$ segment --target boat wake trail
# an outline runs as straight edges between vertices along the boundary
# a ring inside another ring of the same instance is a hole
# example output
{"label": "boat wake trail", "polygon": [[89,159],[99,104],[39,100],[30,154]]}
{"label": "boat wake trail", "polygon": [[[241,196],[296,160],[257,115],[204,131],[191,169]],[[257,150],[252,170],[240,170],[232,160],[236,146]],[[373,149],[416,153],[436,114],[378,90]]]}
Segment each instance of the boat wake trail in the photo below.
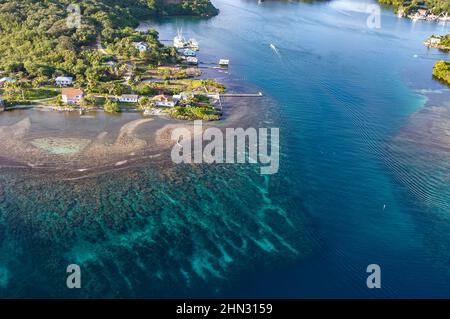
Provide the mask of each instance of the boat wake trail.
{"label": "boat wake trail", "polygon": [[273,44],[268,45],[270,46],[270,47],[279,58],[281,58],[281,55],[279,51],[275,45]]}

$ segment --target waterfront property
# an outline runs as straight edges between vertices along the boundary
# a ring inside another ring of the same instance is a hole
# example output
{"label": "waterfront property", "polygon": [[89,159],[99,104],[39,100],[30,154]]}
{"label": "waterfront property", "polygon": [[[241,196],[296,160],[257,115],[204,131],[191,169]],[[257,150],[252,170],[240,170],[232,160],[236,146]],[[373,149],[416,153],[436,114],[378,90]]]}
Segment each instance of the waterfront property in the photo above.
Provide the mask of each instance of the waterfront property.
{"label": "waterfront property", "polygon": [[439,36],[433,35],[425,41],[424,40],[424,45],[430,48],[430,47],[439,49],[445,51],[449,51],[450,49],[449,41],[450,37],[450,35],[444,36]]}
{"label": "waterfront property", "polygon": [[73,77],[60,76],[55,79],[55,81],[56,85],[61,87],[65,86],[69,86],[73,84]]}
{"label": "waterfront property", "polygon": [[[450,17],[447,12],[443,12],[437,15],[432,13],[432,12],[424,8],[419,8],[415,13],[408,16],[408,17],[414,21],[420,21],[418,20],[429,21],[436,21],[445,22],[443,23],[450,21]],[[405,16],[405,14],[403,10],[399,9],[398,14],[399,18]]]}
{"label": "waterfront property", "polygon": [[421,16],[426,17],[428,13],[428,10],[426,9],[418,9],[417,13]]}
{"label": "waterfront property", "polygon": [[62,101],[67,104],[71,105],[75,105],[79,104],[81,100],[84,96],[84,94],[83,90],[75,88],[63,88],[62,91]]}
{"label": "waterfront property", "polygon": [[137,103],[139,99],[139,96],[134,94],[124,94],[122,95],[117,97],[117,99],[119,102],[126,103]]}
{"label": "waterfront property", "polygon": [[436,45],[440,44],[441,40],[441,38],[435,37],[430,37],[429,42],[432,45]]}
{"label": "waterfront property", "polygon": [[178,103],[171,97],[167,96],[163,94],[155,96],[152,98],[152,102],[158,107],[173,107]]}
{"label": "waterfront property", "polygon": [[191,92],[182,92],[178,94],[177,94],[172,97],[175,102],[183,101],[186,100],[190,99],[194,97],[194,94]]}

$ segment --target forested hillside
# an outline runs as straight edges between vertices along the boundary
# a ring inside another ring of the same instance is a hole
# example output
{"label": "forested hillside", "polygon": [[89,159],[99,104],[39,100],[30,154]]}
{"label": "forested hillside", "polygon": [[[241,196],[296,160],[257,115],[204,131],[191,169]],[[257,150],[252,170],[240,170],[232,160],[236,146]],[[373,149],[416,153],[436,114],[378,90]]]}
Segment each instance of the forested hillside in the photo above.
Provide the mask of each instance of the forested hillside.
{"label": "forested hillside", "polygon": [[[147,35],[142,35],[133,31],[139,20],[152,16],[179,14],[208,16],[217,14],[217,9],[207,0],[87,0],[75,2],[71,0],[0,0],[0,71],[9,75],[13,74],[20,78],[27,78],[31,80],[45,80],[59,74],[67,74],[75,76],[79,83],[85,84],[89,77],[98,77],[98,70],[101,59],[105,59],[94,48],[102,46],[120,49],[130,56],[140,54],[132,46],[132,41],[147,41],[151,49],[148,53],[146,58],[155,63],[170,58],[171,53],[158,42],[156,32],[151,32]],[[77,28],[67,23],[71,13],[68,9],[71,3],[79,4],[81,13],[81,23]]]}
{"label": "forested hillside", "polygon": [[446,12],[450,13],[450,0],[379,0],[380,3],[385,4],[392,5],[398,8],[403,8],[404,12],[408,14],[416,12],[420,8],[426,8],[430,10],[435,14],[445,13]]}

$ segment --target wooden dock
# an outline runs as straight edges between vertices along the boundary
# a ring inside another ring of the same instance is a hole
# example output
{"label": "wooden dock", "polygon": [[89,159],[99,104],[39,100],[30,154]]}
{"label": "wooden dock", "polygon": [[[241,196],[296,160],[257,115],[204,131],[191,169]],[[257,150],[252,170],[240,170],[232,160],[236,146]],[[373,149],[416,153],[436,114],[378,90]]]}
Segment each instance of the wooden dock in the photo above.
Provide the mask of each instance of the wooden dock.
{"label": "wooden dock", "polygon": [[262,97],[263,95],[262,91],[257,93],[228,93],[220,94],[220,97]]}

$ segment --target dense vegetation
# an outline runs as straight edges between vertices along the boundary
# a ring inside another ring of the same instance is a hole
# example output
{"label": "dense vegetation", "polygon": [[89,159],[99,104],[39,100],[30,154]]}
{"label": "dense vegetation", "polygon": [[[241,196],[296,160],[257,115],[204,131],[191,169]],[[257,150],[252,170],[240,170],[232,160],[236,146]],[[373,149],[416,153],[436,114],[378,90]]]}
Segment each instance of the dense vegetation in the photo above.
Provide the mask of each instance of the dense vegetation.
{"label": "dense vegetation", "polygon": [[188,107],[176,107],[169,110],[169,115],[174,118],[181,120],[197,120],[212,121],[216,121],[220,119],[220,115],[214,107],[208,106],[200,106],[192,107],[186,106]]}
{"label": "dense vegetation", "polygon": [[437,62],[436,61],[433,71],[433,76],[437,79],[449,85],[450,85],[450,61],[447,61],[441,60]]}
{"label": "dense vegetation", "polygon": [[225,89],[224,85],[223,85],[212,79],[198,79],[194,80],[173,80],[162,82],[142,82],[135,86],[132,86],[133,92],[139,95],[144,96],[150,96],[155,95],[161,93],[169,95],[177,94],[186,91],[190,92],[196,90],[203,89],[208,92],[224,93]]}
{"label": "dense vegetation", "polygon": [[446,34],[448,35],[442,37],[441,40],[440,45],[442,45],[442,46],[450,48],[450,34]]}
{"label": "dense vegetation", "polygon": [[146,0],[147,4],[150,9],[154,12],[159,15],[198,15],[209,16],[216,15],[218,11],[211,3],[209,0],[173,0],[169,1],[155,0]]}
{"label": "dense vegetation", "polygon": [[[132,30],[139,20],[153,15],[174,14],[184,14],[211,15],[218,12],[208,0],[165,0],[85,0],[80,3],[81,15],[80,23],[76,28],[67,23],[72,13],[68,11],[69,5],[76,2],[69,0],[0,0],[0,70],[5,74],[34,83],[44,84],[51,79],[59,75],[70,75],[75,77],[79,86],[87,86],[88,90],[94,91],[99,87],[99,83],[116,80],[126,71],[122,64],[121,71],[104,64],[108,59],[102,47],[119,57],[145,59],[148,63],[159,64],[174,59],[174,52],[160,44],[156,30],[142,35]],[[136,41],[146,41],[151,49],[141,54],[132,44]]]}
{"label": "dense vegetation", "polygon": [[104,104],[104,111],[110,113],[117,113],[121,111],[121,110],[118,103],[107,99]]}
{"label": "dense vegetation", "polygon": [[402,8],[406,14],[411,14],[417,12],[418,9],[422,8],[426,8],[430,10],[435,14],[438,14],[446,12],[450,13],[450,0],[378,0],[380,3],[394,6],[397,9]]}

